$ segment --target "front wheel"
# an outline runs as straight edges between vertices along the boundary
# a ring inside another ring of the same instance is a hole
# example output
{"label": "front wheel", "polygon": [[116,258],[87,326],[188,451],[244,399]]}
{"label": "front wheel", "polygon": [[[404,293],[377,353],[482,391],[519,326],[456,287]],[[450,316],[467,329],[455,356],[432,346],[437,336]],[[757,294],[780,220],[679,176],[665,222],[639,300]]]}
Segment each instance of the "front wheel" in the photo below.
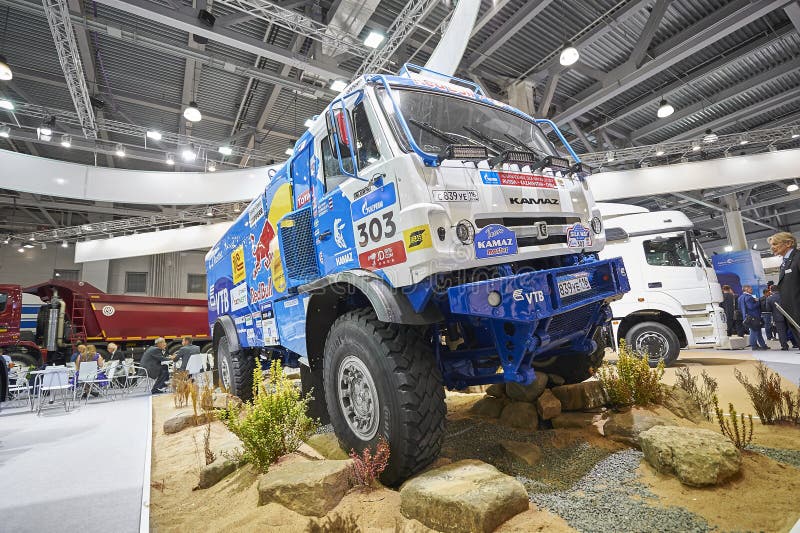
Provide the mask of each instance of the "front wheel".
{"label": "front wheel", "polygon": [[647,356],[649,366],[655,368],[661,360],[665,366],[671,366],[679,356],[680,344],[677,335],[666,325],[656,322],[643,322],[635,325],[627,332],[625,339],[627,346],[632,350]]}
{"label": "front wheel", "polygon": [[555,374],[561,376],[564,380],[565,384],[573,384],[582,382],[590,378],[602,364],[605,354],[605,349],[609,344],[604,326],[597,326],[592,337],[596,344],[596,349],[588,353],[570,353],[561,355],[552,363],[540,369],[548,374]]}
{"label": "front wheel", "polygon": [[347,312],[335,321],[325,342],[323,370],[325,395],[329,415],[336,434],[346,451],[353,449],[359,452],[366,448],[374,449],[382,435],[390,446],[389,463],[380,480],[393,487],[431,463],[439,454],[444,434],[445,405],[442,379],[429,344],[420,328],[380,322],[371,308]]}
{"label": "front wheel", "polygon": [[252,399],[253,372],[255,367],[255,358],[242,350],[232,353],[227,337],[223,334],[217,342],[217,347],[215,359],[219,380],[219,385],[227,392],[244,400]]}

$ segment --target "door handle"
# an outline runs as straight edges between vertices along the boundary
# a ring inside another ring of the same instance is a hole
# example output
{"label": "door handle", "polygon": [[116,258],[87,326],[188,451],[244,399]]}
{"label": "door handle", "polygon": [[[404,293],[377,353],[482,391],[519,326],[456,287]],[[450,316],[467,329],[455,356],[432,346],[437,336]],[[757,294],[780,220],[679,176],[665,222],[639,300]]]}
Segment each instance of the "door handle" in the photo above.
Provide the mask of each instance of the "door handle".
{"label": "door handle", "polygon": [[331,235],[331,230],[326,230],[319,235],[319,241],[323,241],[328,239]]}
{"label": "door handle", "polygon": [[649,282],[648,284],[648,288],[661,288],[662,286],[662,282]]}

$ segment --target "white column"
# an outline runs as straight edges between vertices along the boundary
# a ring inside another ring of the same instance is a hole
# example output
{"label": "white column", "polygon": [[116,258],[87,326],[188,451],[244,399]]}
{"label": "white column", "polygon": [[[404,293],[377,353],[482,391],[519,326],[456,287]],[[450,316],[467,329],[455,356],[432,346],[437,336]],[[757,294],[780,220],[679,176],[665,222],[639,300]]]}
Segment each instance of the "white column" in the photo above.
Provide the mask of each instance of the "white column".
{"label": "white column", "polygon": [[82,281],[89,283],[104,292],[108,292],[109,266],[109,260],[100,260],[98,261],[87,261],[82,264]]}
{"label": "white column", "polygon": [[748,245],[741,212],[739,208],[738,200],[735,194],[728,194],[723,198],[728,209],[724,214],[724,221],[729,241],[734,251],[748,250]]}

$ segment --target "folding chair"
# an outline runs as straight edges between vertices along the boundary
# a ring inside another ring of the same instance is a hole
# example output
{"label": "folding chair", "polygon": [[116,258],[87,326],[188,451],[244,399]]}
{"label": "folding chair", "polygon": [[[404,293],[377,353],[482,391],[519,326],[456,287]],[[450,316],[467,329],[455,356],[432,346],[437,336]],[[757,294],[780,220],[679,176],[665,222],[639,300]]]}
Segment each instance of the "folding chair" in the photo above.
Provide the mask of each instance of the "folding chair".
{"label": "folding chair", "polygon": [[205,372],[206,354],[201,353],[197,353],[191,355],[188,361],[186,370],[193,380],[197,383],[198,387],[202,388],[205,384]]}
{"label": "folding chair", "polygon": [[85,399],[86,404],[90,395],[93,390],[97,390],[100,395],[108,396],[108,386],[109,382],[107,378],[99,378],[99,371],[97,361],[85,361],[80,364],[73,392],[73,401],[77,396],[79,389],[84,391]]}
{"label": "folding chair", "polygon": [[57,392],[64,406],[65,411],[69,413],[69,398],[68,391],[71,386],[69,382],[69,372],[67,368],[53,367],[48,367],[39,375],[38,373],[34,388],[37,390],[37,415],[41,413],[43,406],[43,401],[44,393],[48,393],[50,397],[49,405],[54,405]]}
{"label": "folding chair", "polygon": [[33,397],[30,384],[27,377],[28,371],[27,367],[16,367],[11,370],[9,377],[8,397],[7,402],[17,404],[23,400],[32,409]]}
{"label": "folding chair", "polygon": [[149,377],[147,370],[143,366],[137,365],[132,361],[126,361],[122,364],[125,371],[125,380],[124,393],[129,394],[141,387],[148,392],[152,386],[153,379]]}

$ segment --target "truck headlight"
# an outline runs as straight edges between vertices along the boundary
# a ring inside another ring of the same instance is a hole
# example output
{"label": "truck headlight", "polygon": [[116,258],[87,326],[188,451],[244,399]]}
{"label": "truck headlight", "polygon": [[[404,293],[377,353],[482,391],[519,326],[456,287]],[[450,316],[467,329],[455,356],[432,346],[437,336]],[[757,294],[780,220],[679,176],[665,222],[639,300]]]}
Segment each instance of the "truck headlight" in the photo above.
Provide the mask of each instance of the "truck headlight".
{"label": "truck headlight", "polygon": [[592,229],[595,234],[600,234],[603,228],[601,219],[600,218],[595,216],[591,219],[590,224]]}
{"label": "truck headlight", "polygon": [[473,225],[469,220],[463,219],[457,223],[456,228],[456,235],[460,242],[465,245],[470,244],[474,241],[475,229]]}
{"label": "truck headlight", "polygon": [[502,300],[501,294],[497,291],[490,291],[487,298],[490,306],[495,307],[499,306],[501,304]]}

